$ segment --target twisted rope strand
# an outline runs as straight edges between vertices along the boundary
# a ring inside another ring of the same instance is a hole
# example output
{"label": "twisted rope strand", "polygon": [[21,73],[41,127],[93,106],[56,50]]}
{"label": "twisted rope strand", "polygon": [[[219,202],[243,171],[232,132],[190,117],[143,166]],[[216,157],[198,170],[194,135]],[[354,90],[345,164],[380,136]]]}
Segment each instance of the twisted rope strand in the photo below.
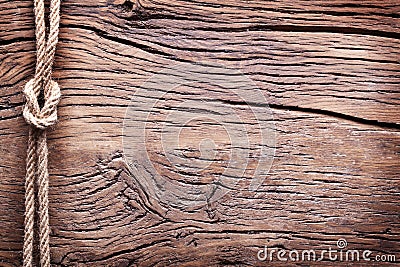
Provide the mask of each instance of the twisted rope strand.
{"label": "twisted rope strand", "polygon": [[[35,181],[37,184],[38,190],[39,236],[40,266],[46,267],[50,267],[50,257],[49,236],[50,232],[48,208],[48,190],[49,186],[48,163],[48,153],[46,132],[46,128],[56,123],[57,119],[57,106],[61,97],[59,85],[51,79],[52,69],[56,47],[58,40],[60,14],[60,0],[51,0],[50,5],[50,28],[48,38],[46,43],[46,32],[44,16],[45,16],[44,0],[34,0],[36,48],[36,61],[35,76],[26,84],[23,92],[26,99],[26,103],[23,110],[23,115],[27,123],[30,124],[26,164],[25,199],[25,230],[23,250],[23,267],[33,267],[34,216],[35,214]],[[39,94],[43,90],[44,96],[44,103],[41,109],[38,102]]]}
{"label": "twisted rope strand", "polygon": [[[33,87],[35,87],[33,91],[37,98],[39,94],[41,89],[44,69],[44,59],[46,50],[45,29],[45,24],[44,11],[45,9],[43,0],[38,0],[40,1],[35,0],[34,3],[35,22],[36,28],[35,27],[36,43],[36,63],[34,83]],[[39,110],[35,110],[36,112]]]}
{"label": "twisted rope strand", "polygon": [[47,144],[46,131],[40,130],[37,141],[38,177],[38,188],[39,210],[39,236],[40,262],[41,266],[50,266],[50,259],[49,236],[50,230],[49,226],[48,203],[48,190],[49,184],[47,164],[48,162],[47,157],[48,153]]}
{"label": "twisted rope strand", "polygon": [[23,254],[23,267],[27,267],[32,266],[33,260],[32,256],[33,252],[34,223],[34,213],[35,209],[34,194],[35,168],[36,170],[36,141],[37,137],[36,132],[33,127],[30,127],[29,132],[28,148],[27,159],[26,158],[27,164],[25,186],[25,219],[24,223],[25,227],[24,229],[25,233],[24,239]]}

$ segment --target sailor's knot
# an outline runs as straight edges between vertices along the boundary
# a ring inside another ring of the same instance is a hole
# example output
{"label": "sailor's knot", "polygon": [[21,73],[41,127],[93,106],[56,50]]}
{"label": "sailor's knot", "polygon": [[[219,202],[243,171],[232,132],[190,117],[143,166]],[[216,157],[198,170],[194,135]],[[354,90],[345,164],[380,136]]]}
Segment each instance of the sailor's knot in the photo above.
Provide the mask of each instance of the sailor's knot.
{"label": "sailor's knot", "polygon": [[40,107],[38,100],[40,89],[36,92],[34,87],[35,77],[26,84],[23,92],[26,99],[26,103],[23,110],[23,115],[27,123],[32,125],[40,129],[44,129],[50,126],[55,124],[57,120],[57,106],[60,100],[61,95],[59,86],[56,81],[50,80],[48,90],[45,91],[44,96],[44,102],[43,107]]}

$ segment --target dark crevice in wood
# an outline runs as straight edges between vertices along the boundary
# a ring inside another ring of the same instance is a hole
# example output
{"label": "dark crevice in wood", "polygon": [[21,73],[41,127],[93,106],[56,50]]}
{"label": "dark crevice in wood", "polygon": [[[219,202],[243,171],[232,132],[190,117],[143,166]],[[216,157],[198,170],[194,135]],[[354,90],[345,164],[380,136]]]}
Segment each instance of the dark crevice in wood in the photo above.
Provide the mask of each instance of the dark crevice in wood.
{"label": "dark crevice in wood", "polygon": [[[396,39],[400,39],[400,33],[394,32],[354,27],[348,26],[350,27],[332,26],[322,26],[314,25],[306,26],[284,24],[280,25],[272,25],[261,24],[248,27],[240,27],[236,28],[230,27],[216,27],[194,28],[198,30],[225,32],[234,32],[257,31],[271,31],[294,32],[304,32],[327,33],[351,34],[391,38]],[[164,20],[187,21],[196,21],[197,19],[193,17],[179,16],[175,14],[164,14],[162,10],[154,9],[144,9],[140,4],[135,9],[132,5],[132,15],[127,17],[116,15],[120,18],[130,21],[137,21],[144,22],[152,20]],[[333,16],[349,16],[366,15],[362,13],[352,12],[318,11],[312,12],[304,10],[290,10],[290,13],[307,14],[317,13]],[[391,18],[400,18],[400,15],[392,13],[390,14],[375,14],[370,13],[369,15],[380,15]],[[262,10],[266,11],[287,13],[287,10],[271,9],[263,9]],[[197,21],[204,21],[205,17],[203,17]],[[202,3],[203,6],[206,3]]]}
{"label": "dark crevice in wood", "polygon": [[354,122],[366,125],[374,126],[384,128],[396,129],[400,129],[400,124],[389,122],[384,122],[376,120],[368,119],[355,116],[327,110],[312,108],[303,107],[286,105],[276,104],[267,104],[253,103],[237,101],[227,100],[220,100],[221,102],[226,103],[232,105],[241,105],[264,106],[268,106],[271,108],[280,110],[295,111],[309,113],[329,116]]}
{"label": "dark crevice in wood", "polygon": [[[1,38],[0,41],[0,47],[22,42],[34,42],[34,40],[35,40],[33,36],[32,37],[28,36],[23,36],[25,37],[20,37],[9,39]],[[33,35],[33,32],[32,33]],[[2,53],[3,55],[3,52]]]}
{"label": "dark crevice in wood", "polygon": [[95,33],[99,36],[108,40],[134,47],[150,53],[159,55],[167,57],[171,57],[171,55],[155,49],[146,45],[135,42],[131,40],[124,39],[119,37],[110,35],[109,33],[105,31],[92,26],[84,25],[83,25],[62,24],[59,28],[81,29],[91,31]]}
{"label": "dark crevice in wood", "polygon": [[358,28],[353,27],[325,26],[310,26],[288,25],[268,25],[260,24],[262,25],[257,25],[246,27],[232,28],[234,27],[220,27],[216,28],[212,27],[195,28],[198,30],[210,31],[219,32],[235,32],[258,31],[268,31],[291,32],[297,32],[320,33],[328,33],[347,34],[360,35],[381,37],[388,38],[396,39],[400,39],[400,34],[395,32],[391,32],[379,30],[374,30]]}
{"label": "dark crevice in wood", "polygon": [[400,129],[400,124],[389,122],[384,122],[376,120],[368,119],[354,116],[333,111],[319,109],[293,106],[274,104],[272,104],[268,105],[272,108],[276,109],[293,111],[297,111],[316,114],[325,115],[354,122],[367,125],[379,127],[383,128]]}

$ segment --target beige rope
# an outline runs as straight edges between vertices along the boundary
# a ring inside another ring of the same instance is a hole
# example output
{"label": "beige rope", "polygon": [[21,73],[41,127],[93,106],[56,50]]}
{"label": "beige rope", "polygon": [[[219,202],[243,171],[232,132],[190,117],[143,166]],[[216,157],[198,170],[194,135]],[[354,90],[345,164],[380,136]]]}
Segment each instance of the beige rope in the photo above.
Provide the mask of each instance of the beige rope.
{"label": "beige rope", "polygon": [[[50,259],[49,236],[48,193],[49,181],[47,163],[48,152],[47,145],[46,128],[54,124],[57,120],[57,105],[61,97],[59,85],[51,79],[52,68],[56,46],[58,41],[59,24],[60,16],[60,0],[50,0],[50,27],[48,37],[46,43],[45,13],[44,0],[34,0],[36,47],[37,50],[35,76],[26,84],[23,92],[26,99],[26,103],[23,110],[23,115],[27,123],[30,124],[26,165],[25,198],[25,233],[23,249],[23,267],[33,266],[34,219],[35,211],[35,181],[38,188],[39,241],[40,261],[41,266],[50,266]],[[43,108],[39,106],[38,97],[42,90],[44,97]]]}

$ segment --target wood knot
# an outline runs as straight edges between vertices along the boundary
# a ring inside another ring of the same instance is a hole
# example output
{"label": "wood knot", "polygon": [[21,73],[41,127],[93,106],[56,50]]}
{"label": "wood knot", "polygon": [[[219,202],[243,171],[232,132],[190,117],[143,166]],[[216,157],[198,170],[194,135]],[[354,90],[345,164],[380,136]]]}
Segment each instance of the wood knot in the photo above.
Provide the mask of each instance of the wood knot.
{"label": "wood knot", "polygon": [[150,15],[140,2],[139,0],[120,0],[122,1],[117,1],[113,3],[123,12],[125,17],[130,20],[134,21],[137,20],[137,21],[146,20],[150,17]]}
{"label": "wood knot", "polygon": [[118,6],[120,8],[125,12],[138,12],[142,7],[139,1],[140,0],[116,0],[115,2],[114,0],[114,5]]}

